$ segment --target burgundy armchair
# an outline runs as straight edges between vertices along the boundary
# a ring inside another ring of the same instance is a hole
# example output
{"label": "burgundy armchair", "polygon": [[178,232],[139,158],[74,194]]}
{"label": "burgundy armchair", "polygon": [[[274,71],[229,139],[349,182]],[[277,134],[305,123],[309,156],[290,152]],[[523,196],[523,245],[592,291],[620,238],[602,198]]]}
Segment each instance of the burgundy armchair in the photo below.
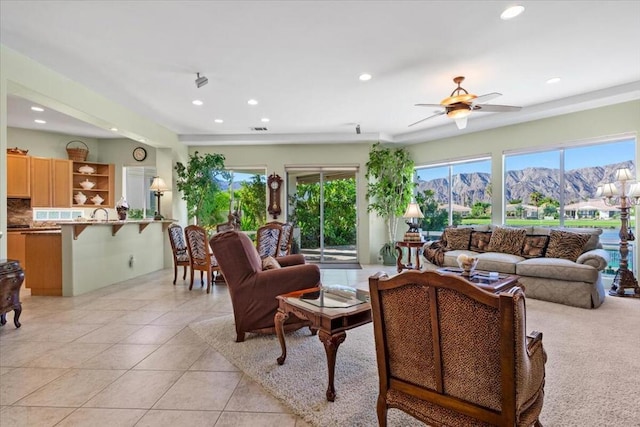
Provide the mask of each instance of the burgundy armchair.
{"label": "burgundy armchair", "polygon": [[[278,306],[276,296],[298,290],[314,287],[320,285],[320,271],[317,265],[306,264],[303,256],[298,254],[276,258],[281,268],[263,270],[262,261],[251,239],[244,232],[228,231],[213,236],[210,240],[210,245],[228,285],[234,313],[237,336],[237,342],[243,342],[246,332],[263,333],[275,333],[274,319]],[[285,330],[294,330],[310,324],[292,315],[285,324]]]}

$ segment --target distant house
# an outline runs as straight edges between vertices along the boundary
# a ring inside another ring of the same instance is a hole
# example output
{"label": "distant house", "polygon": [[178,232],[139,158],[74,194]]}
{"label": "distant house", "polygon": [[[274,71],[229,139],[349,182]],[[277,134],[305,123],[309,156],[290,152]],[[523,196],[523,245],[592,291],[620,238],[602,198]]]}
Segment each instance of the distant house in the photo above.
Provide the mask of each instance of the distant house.
{"label": "distant house", "polygon": [[600,219],[610,219],[615,217],[619,214],[620,210],[618,207],[612,206],[607,206],[602,199],[589,199],[589,200],[571,204],[569,205],[565,205],[565,217],[568,218],[581,219],[585,218]]}
{"label": "distant house", "polygon": [[[519,204],[508,204],[506,207],[506,213],[508,217],[518,217],[528,219],[533,219],[537,218],[538,214],[538,209],[535,205]],[[520,209],[523,211],[519,214]]]}
{"label": "distant house", "polygon": [[[468,216],[471,212],[471,208],[456,204],[451,204],[451,210],[454,212],[460,213],[462,217]],[[449,209],[449,205],[447,204],[439,204],[437,209],[443,209],[447,210]]]}

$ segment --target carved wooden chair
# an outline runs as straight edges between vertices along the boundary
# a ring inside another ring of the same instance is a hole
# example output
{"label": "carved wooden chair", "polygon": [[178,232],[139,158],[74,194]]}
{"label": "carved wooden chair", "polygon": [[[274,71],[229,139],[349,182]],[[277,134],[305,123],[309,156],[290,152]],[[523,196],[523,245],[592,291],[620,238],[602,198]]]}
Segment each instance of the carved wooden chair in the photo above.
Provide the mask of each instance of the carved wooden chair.
{"label": "carved wooden chair", "polygon": [[190,260],[186,243],[184,237],[183,228],[177,224],[171,224],[168,228],[168,233],[173,255],[174,267],[174,275],[173,284],[176,284],[178,266],[183,266],[183,280],[185,280],[187,272],[187,269],[190,265]]}
{"label": "carved wooden chair", "polygon": [[273,257],[277,257],[280,251],[280,237],[282,233],[282,228],[283,224],[279,222],[274,221],[265,224],[258,228],[256,235],[256,247],[260,258]]}
{"label": "carved wooden chair", "polygon": [[184,228],[190,262],[190,283],[189,290],[193,288],[194,271],[200,271],[200,275],[201,285],[204,286],[204,273],[207,272],[207,287],[206,292],[210,293],[212,282],[216,281],[218,273],[220,269],[211,249],[208,242],[208,236],[205,229],[196,225],[190,225]]}
{"label": "carved wooden chair", "polygon": [[281,231],[278,243],[278,257],[290,255],[291,251],[293,232],[293,224],[289,223],[283,223],[281,226]]}
{"label": "carved wooden chair", "polygon": [[539,417],[543,405],[546,355],[542,345],[542,333],[536,332],[526,336],[525,296],[521,288],[515,287],[498,295],[484,291],[460,277],[432,272],[407,272],[388,278],[381,272],[369,279],[379,380],[379,396],[377,402],[379,426],[386,426],[387,408],[397,408],[430,425],[446,426],[540,426]]}

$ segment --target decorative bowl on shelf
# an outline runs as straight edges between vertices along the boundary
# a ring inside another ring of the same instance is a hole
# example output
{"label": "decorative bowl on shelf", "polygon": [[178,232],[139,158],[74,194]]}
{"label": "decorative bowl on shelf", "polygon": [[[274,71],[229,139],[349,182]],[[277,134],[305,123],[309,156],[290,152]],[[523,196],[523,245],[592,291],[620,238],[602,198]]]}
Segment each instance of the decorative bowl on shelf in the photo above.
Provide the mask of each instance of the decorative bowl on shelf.
{"label": "decorative bowl on shelf", "polygon": [[471,276],[477,265],[480,258],[468,256],[464,254],[460,254],[457,258],[458,265],[462,270],[462,276],[467,276],[467,277]]}
{"label": "decorative bowl on shelf", "polygon": [[80,173],[85,174],[93,174],[95,173],[95,169],[92,167],[88,165],[84,165],[80,167],[79,166],[78,170]]}
{"label": "decorative bowl on shelf", "polygon": [[87,198],[88,197],[81,192],[79,192],[73,196],[74,200],[78,205],[82,205],[86,202]]}
{"label": "decorative bowl on shelf", "polygon": [[83,189],[88,190],[92,189],[95,185],[95,183],[90,181],[87,179],[84,180],[86,181],[82,181],[81,180],[80,185]]}
{"label": "decorative bowl on shelf", "polygon": [[100,205],[105,200],[99,195],[95,195],[91,200],[94,204],[95,205]]}

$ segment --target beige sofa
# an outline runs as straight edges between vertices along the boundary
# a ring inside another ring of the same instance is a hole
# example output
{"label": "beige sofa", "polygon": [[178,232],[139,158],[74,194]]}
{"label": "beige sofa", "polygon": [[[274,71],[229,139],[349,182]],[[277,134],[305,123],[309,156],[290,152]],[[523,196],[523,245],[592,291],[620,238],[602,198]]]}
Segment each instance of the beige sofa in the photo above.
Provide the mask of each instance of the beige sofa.
{"label": "beige sofa", "polygon": [[442,267],[458,267],[457,258],[461,253],[479,258],[476,269],[518,275],[527,297],[585,308],[597,308],[603,303],[605,296],[601,273],[608,266],[609,256],[598,239],[603,229],[485,226],[448,228],[443,234],[443,240],[428,242],[423,246],[424,270],[435,270]]}

